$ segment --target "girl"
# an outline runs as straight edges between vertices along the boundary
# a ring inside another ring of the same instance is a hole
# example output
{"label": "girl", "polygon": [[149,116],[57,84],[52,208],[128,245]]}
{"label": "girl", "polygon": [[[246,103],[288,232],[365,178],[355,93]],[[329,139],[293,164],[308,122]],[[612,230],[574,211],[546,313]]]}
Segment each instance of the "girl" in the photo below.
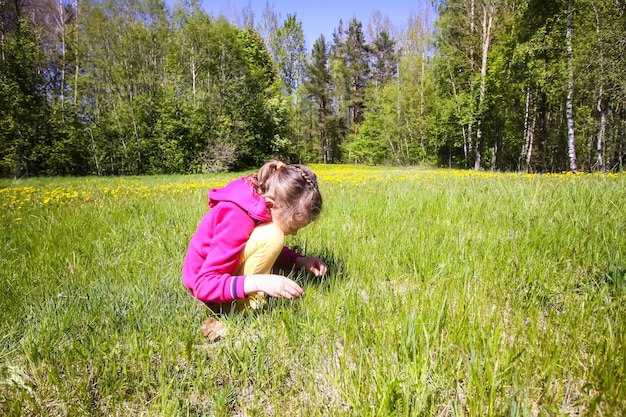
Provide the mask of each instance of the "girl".
{"label": "girl", "polygon": [[183,267],[183,281],[193,296],[214,309],[215,304],[228,303],[256,293],[263,293],[275,297],[292,298],[302,296],[303,290],[297,283],[285,276],[271,273],[272,269],[289,272],[294,268],[310,271],[316,276],[324,275],[328,266],[318,258],[305,257],[284,246],[285,235],[293,235],[318,217],[322,208],[322,198],[319,191],[315,174],[305,166],[294,164],[287,165],[277,160],[271,160],[262,166],[257,173],[233,181],[221,189],[212,189],[209,193],[209,204],[211,208],[201,221],[190,242]]}

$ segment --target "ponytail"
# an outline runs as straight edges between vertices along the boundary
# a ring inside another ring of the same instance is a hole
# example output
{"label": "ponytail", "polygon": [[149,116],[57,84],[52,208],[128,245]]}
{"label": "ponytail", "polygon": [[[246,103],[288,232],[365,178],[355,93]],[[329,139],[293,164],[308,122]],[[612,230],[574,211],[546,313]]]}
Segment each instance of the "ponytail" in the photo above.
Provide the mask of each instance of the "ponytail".
{"label": "ponytail", "polygon": [[286,166],[285,163],[279,160],[270,160],[263,165],[259,170],[257,174],[252,174],[252,182],[256,191],[260,195],[265,195],[267,191],[267,186],[268,180],[273,174],[282,169]]}
{"label": "ponytail", "polygon": [[308,167],[298,164],[286,164],[279,160],[270,160],[263,165],[256,174],[249,176],[250,180],[256,192],[260,195],[274,199],[276,205],[280,207],[295,221],[305,221],[309,222],[315,220],[321,212],[322,206],[322,198],[318,187],[316,175]]}

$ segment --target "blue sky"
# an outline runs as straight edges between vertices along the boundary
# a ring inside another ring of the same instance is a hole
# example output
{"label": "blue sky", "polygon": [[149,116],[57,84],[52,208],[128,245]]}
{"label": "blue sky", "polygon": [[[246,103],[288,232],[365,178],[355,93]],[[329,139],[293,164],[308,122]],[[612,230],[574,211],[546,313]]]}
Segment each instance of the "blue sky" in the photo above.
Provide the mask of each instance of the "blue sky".
{"label": "blue sky", "polygon": [[[407,20],[412,13],[419,14],[430,4],[430,0],[386,0],[382,1],[364,0],[267,0],[279,17],[280,24],[290,14],[296,13],[297,19],[301,21],[305,37],[307,49],[311,49],[313,43],[322,33],[327,41],[331,41],[333,32],[342,18],[345,29],[350,21],[354,16],[362,23],[364,32],[366,32],[368,23],[374,11],[378,10],[383,17],[387,16],[393,25],[401,29],[406,27]],[[241,15],[242,10],[250,6],[254,12],[254,20],[255,26],[262,21],[266,0],[201,0],[202,8],[216,17],[222,15],[232,22],[237,22],[236,17]]]}

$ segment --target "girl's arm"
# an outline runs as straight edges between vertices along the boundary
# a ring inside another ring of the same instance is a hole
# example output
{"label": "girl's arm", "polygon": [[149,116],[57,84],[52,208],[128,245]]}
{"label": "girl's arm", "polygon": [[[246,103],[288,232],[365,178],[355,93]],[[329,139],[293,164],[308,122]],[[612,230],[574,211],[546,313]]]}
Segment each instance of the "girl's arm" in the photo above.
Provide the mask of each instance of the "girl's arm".
{"label": "girl's arm", "polygon": [[245,297],[244,285],[246,277],[233,275],[237,269],[239,261],[239,256],[247,241],[255,225],[254,221],[236,205],[229,203],[222,203],[212,209],[212,215],[205,216],[191,242],[185,263],[185,283],[195,297],[204,302],[215,302],[222,303]]}
{"label": "girl's arm", "polygon": [[306,257],[301,255],[292,249],[285,246],[275,263],[274,268],[281,269],[288,272],[295,267],[298,270],[306,270],[318,277],[323,276],[327,271],[327,265],[320,259],[316,257]]}
{"label": "girl's arm", "polygon": [[298,258],[302,256],[294,250],[286,246],[282,250],[274,264],[274,269],[279,269],[284,271],[288,273],[290,271],[297,266],[296,262]]}
{"label": "girl's arm", "polygon": [[323,276],[327,271],[327,265],[320,259],[316,257],[307,257],[301,256],[296,259],[295,264],[297,268],[308,271],[312,273],[317,277]]}

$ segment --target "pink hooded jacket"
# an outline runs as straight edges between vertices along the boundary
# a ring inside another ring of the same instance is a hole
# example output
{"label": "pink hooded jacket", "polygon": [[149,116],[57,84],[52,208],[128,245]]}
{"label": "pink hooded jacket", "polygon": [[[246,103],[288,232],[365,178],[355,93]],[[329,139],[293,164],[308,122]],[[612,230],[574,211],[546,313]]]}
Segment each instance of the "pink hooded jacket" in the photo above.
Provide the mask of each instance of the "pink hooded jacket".
{"label": "pink hooded jacket", "polygon": [[[238,299],[245,298],[244,289],[245,276],[233,276],[238,267],[240,255],[254,228],[261,223],[271,222],[272,218],[267,208],[265,198],[258,195],[247,178],[241,178],[233,181],[223,188],[209,190],[209,204],[211,208],[202,219],[190,242],[183,267],[183,282],[194,297],[206,303],[211,302],[223,303]],[[274,265],[288,271],[295,265],[295,261],[299,254],[285,246]]]}

